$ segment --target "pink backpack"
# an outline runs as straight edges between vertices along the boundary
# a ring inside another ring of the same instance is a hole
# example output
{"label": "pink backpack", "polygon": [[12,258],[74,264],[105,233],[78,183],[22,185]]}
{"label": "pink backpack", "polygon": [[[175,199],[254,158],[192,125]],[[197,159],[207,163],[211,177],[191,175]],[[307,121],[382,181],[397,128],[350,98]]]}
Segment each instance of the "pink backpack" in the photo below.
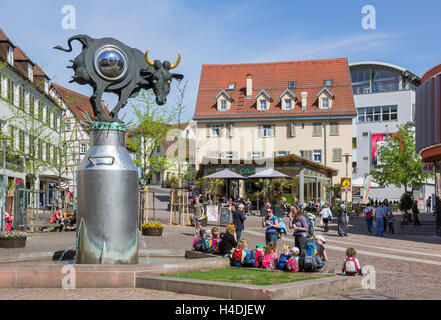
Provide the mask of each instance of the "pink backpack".
{"label": "pink backpack", "polygon": [[295,262],[295,260],[288,260],[286,263],[286,271],[289,272],[295,272],[299,271],[299,269]]}
{"label": "pink backpack", "polygon": [[266,255],[263,256],[262,263],[262,268],[269,268],[273,265],[274,257],[273,258],[274,254],[272,251],[270,254]]}
{"label": "pink backpack", "polygon": [[344,269],[344,272],[351,275],[356,274],[358,273],[359,267],[357,261],[355,257],[349,257],[351,258],[346,258]]}

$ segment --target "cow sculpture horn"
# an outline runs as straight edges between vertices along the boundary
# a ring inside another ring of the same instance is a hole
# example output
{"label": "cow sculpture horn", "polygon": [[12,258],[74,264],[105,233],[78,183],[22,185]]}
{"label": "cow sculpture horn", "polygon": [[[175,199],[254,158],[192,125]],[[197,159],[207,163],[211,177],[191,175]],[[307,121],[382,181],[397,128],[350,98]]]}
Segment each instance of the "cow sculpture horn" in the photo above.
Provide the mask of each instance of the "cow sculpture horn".
{"label": "cow sculpture horn", "polygon": [[154,62],[150,59],[148,58],[148,54],[149,50],[148,48],[145,54],[145,59],[148,64],[152,66],[154,66]]}
{"label": "cow sculpture horn", "polygon": [[179,65],[181,59],[181,55],[179,49],[178,52],[178,58],[172,65],[171,63],[170,69],[174,69],[175,68]]}
{"label": "cow sculpture horn", "polygon": [[[171,63],[170,69],[172,69],[176,68],[179,64],[181,59],[181,55],[179,49],[178,52],[178,59],[172,65]],[[154,61],[148,58],[148,54],[149,50],[148,48],[144,56],[146,61],[149,65],[154,66]]]}

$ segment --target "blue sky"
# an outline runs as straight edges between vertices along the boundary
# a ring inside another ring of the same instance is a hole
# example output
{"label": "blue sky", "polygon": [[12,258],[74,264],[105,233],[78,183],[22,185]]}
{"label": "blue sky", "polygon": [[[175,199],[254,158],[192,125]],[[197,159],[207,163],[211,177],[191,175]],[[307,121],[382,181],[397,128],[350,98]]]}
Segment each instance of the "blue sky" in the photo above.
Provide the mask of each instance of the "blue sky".
{"label": "blue sky", "polygon": [[[344,57],[351,62],[369,60],[383,61],[401,66],[420,76],[430,68],[441,62],[441,50],[439,14],[441,7],[441,2],[433,0],[409,1],[405,0],[371,1],[348,0],[317,1],[235,0],[155,0],[112,0],[102,1],[56,0],[48,1],[0,0],[0,26],[16,45],[20,45],[30,58],[41,66],[54,82],[89,96],[92,91],[90,87],[68,83],[74,71],[66,68],[69,59],[73,59],[81,50],[79,43],[74,43],[74,52],[66,53],[51,49],[57,45],[66,46],[66,40],[72,35],[84,33],[96,38],[111,36],[143,51],[150,47],[149,57],[155,59],[175,61],[178,48],[182,54],[182,63],[175,71],[183,74],[189,83],[185,101],[187,106],[185,116],[187,121],[193,115],[202,64],[265,62]],[[364,16],[361,12],[364,5],[373,5],[376,10],[376,30],[364,30],[360,24]],[[76,10],[76,30],[64,30],[61,25],[64,14],[60,11],[64,5],[73,5]],[[166,107],[173,107],[175,89],[171,90]],[[127,113],[126,120],[133,119],[128,104],[119,114]],[[111,105],[115,103],[115,98],[106,94],[105,101]]]}

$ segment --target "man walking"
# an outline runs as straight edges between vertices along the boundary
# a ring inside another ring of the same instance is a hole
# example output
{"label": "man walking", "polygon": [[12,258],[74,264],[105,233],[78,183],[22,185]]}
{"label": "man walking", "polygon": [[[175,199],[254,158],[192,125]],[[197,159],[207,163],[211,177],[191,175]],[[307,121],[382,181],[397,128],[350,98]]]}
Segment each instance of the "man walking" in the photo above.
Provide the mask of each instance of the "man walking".
{"label": "man walking", "polygon": [[375,212],[376,228],[376,236],[383,236],[384,232],[384,218],[385,214],[384,207],[384,201],[380,206],[376,208]]}
{"label": "man walking", "polygon": [[202,216],[204,212],[204,208],[202,202],[201,204],[199,198],[195,198],[194,211],[194,215],[195,233],[196,238],[199,234],[200,229],[200,225],[202,218]]}
{"label": "man walking", "polygon": [[234,209],[232,219],[236,229],[237,240],[239,243],[240,237],[241,239],[242,232],[244,229],[244,222],[246,219],[246,217],[244,213],[244,206],[245,205],[241,204],[237,207],[239,208],[235,210]]}

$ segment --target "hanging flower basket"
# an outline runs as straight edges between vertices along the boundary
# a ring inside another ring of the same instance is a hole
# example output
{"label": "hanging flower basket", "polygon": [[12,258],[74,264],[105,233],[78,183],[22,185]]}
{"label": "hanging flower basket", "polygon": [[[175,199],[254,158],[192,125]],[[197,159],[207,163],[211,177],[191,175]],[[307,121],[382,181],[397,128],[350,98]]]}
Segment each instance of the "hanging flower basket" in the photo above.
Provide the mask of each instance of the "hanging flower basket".
{"label": "hanging flower basket", "polygon": [[26,243],[27,235],[27,233],[19,231],[13,230],[15,231],[7,231],[3,233],[0,233],[0,248],[20,248],[25,247]]}
{"label": "hanging flower basket", "polygon": [[142,225],[142,234],[145,236],[162,236],[163,229],[163,225],[161,223],[157,222],[158,223],[146,223]]}

